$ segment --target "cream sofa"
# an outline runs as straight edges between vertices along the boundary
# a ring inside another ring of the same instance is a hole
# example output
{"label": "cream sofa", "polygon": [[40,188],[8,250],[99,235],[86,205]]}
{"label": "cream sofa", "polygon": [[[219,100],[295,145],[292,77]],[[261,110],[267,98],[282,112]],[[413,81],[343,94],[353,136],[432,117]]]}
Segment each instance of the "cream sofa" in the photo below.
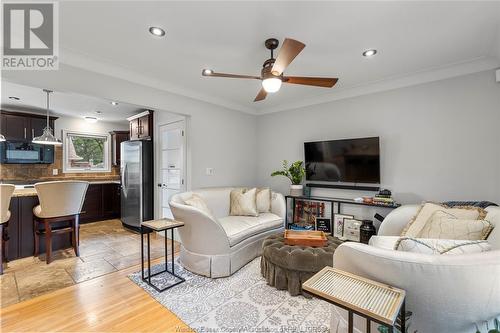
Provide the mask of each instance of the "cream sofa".
{"label": "cream sofa", "polygon": [[[500,207],[488,206],[486,219],[496,226],[488,238],[493,250],[477,254],[455,255],[428,255],[393,250],[394,245],[406,224],[417,212],[419,205],[407,205],[394,210],[386,217],[379,230],[379,236],[372,237],[369,245],[357,243],[345,243],[338,247],[334,254],[334,267],[407,290],[407,310],[413,312],[410,332],[417,330],[422,333],[444,332],[463,333],[475,332],[474,323],[482,324],[485,320],[500,316]],[[332,332],[342,332],[345,325],[345,312],[335,307],[333,313]],[[364,332],[364,323],[358,320],[357,325],[358,330]]]}
{"label": "cream sofa", "polygon": [[[284,231],[285,207],[285,200],[282,194],[272,192],[271,213],[261,213],[258,217],[240,216],[229,216],[230,202],[230,193],[233,188],[225,188],[210,188],[197,190],[174,195],[169,203],[175,219],[185,222],[185,226],[178,229],[181,243],[180,262],[188,270],[198,274],[214,278],[229,276],[255,258],[261,255],[261,244],[267,236]],[[184,200],[189,199],[194,192],[203,198],[215,217],[215,219],[196,208],[185,204]]]}

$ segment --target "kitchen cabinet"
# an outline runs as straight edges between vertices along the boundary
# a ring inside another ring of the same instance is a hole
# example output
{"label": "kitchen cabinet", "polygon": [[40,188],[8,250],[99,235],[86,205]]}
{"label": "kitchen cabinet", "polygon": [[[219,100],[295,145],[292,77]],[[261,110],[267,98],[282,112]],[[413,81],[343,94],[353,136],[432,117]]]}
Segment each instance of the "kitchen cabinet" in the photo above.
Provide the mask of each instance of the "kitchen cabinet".
{"label": "kitchen cabinet", "polygon": [[127,118],[129,122],[130,136],[130,140],[152,140],[153,136],[153,111],[148,110],[137,115]]}
{"label": "kitchen cabinet", "polygon": [[[1,122],[0,132],[5,136],[6,140],[31,141],[34,137],[39,136],[43,133],[43,130],[46,126],[46,117],[42,115],[19,112],[5,111],[1,109],[0,116],[0,124]],[[49,126],[54,130],[54,123],[57,117],[49,117]]]}
{"label": "kitchen cabinet", "polygon": [[88,188],[80,217],[80,223],[85,223],[98,221],[107,219],[118,218],[120,217],[120,184],[112,183],[107,183],[103,184],[90,184]]}
{"label": "kitchen cabinet", "polygon": [[129,139],[129,131],[112,131],[111,133],[110,131],[112,143],[112,162],[113,166],[119,166],[121,161],[121,151],[120,146],[121,142],[128,141]]}

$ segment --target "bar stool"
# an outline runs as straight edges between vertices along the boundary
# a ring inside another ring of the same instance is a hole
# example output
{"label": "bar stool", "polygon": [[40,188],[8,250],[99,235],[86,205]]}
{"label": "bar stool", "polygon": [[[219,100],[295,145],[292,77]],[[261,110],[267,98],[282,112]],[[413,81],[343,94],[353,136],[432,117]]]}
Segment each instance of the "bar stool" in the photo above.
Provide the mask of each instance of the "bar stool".
{"label": "bar stool", "polygon": [[6,263],[8,260],[8,228],[8,222],[10,218],[11,214],[9,208],[12,195],[15,189],[15,185],[5,184],[0,184],[0,235],[1,239],[0,246],[0,275],[4,274],[3,273],[3,264],[5,259]]}
{"label": "bar stool", "polygon": [[[34,256],[38,256],[39,252],[39,239],[40,235],[45,235],[46,253],[46,262],[48,265],[51,261],[52,245],[52,235],[56,234],[71,233],[71,241],[76,256],[79,256],[79,218],[89,183],[85,181],[54,181],[50,182],[36,183],[34,186],[37,192],[40,204],[33,208],[34,220],[34,238],[35,236]],[[67,227],[52,227],[52,223],[62,222],[71,222],[71,226]],[[43,224],[43,229],[38,228],[40,224]]]}

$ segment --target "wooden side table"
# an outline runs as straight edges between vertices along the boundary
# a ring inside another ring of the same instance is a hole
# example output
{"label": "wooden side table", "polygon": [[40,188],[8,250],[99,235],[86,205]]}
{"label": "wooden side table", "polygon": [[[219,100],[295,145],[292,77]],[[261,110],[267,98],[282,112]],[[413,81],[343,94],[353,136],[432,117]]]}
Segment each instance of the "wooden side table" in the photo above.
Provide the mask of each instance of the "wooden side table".
{"label": "wooden side table", "polygon": [[353,313],[366,318],[366,332],[371,333],[371,320],[384,326],[388,327],[390,333],[394,332],[397,317],[400,313],[401,327],[401,332],[405,332],[405,291],[343,271],[330,267],[326,267],[302,284],[302,288],[314,295],[348,311],[348,332],[353,333]]}
{"label": "wooden side table", "polygon": [[[185,281],[185,279],[175,274],[174,253],[174,229],[180,227],[184,226],[184,222],[181,222],[169,219],[160,219],[158,220],[154,220],[143,222],[142,221],[140,229],[141,237],[141,272],[142,280],[159,292],[162,292],[179,284]],[[165,233],[165,241],[164,245],[165,255],[165,269],[151,275],[150,241],[150,233],[155,231],[159,232],[164,231]],[[157,286],[151,282],[151,277],[154,277],[163,273],[167,273],[177,278],[177,281],[162,288]],[[171,258],[172,268],[170,272],[168,269],[168,259],[167,230],[171,229]],[[147,268],[148,272],[145,277],[144,269],[144,234],[147,234]]]}

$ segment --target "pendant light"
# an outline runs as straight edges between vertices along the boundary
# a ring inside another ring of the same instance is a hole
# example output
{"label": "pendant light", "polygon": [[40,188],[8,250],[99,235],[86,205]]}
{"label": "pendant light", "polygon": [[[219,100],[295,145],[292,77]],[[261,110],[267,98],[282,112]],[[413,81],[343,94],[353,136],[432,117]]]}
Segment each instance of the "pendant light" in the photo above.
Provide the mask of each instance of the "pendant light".
{"label": "pendant light", "polygon": [[53,91],[45,89],[42,90],[47,94],[47,121],[46,126],[43,131],[43,135],[33,138],[32,142],[36,144],[51,145],[62,145],[62,142],[56,138],[53,134],[53,130],[50,128],[49,121],[49,96]]}

